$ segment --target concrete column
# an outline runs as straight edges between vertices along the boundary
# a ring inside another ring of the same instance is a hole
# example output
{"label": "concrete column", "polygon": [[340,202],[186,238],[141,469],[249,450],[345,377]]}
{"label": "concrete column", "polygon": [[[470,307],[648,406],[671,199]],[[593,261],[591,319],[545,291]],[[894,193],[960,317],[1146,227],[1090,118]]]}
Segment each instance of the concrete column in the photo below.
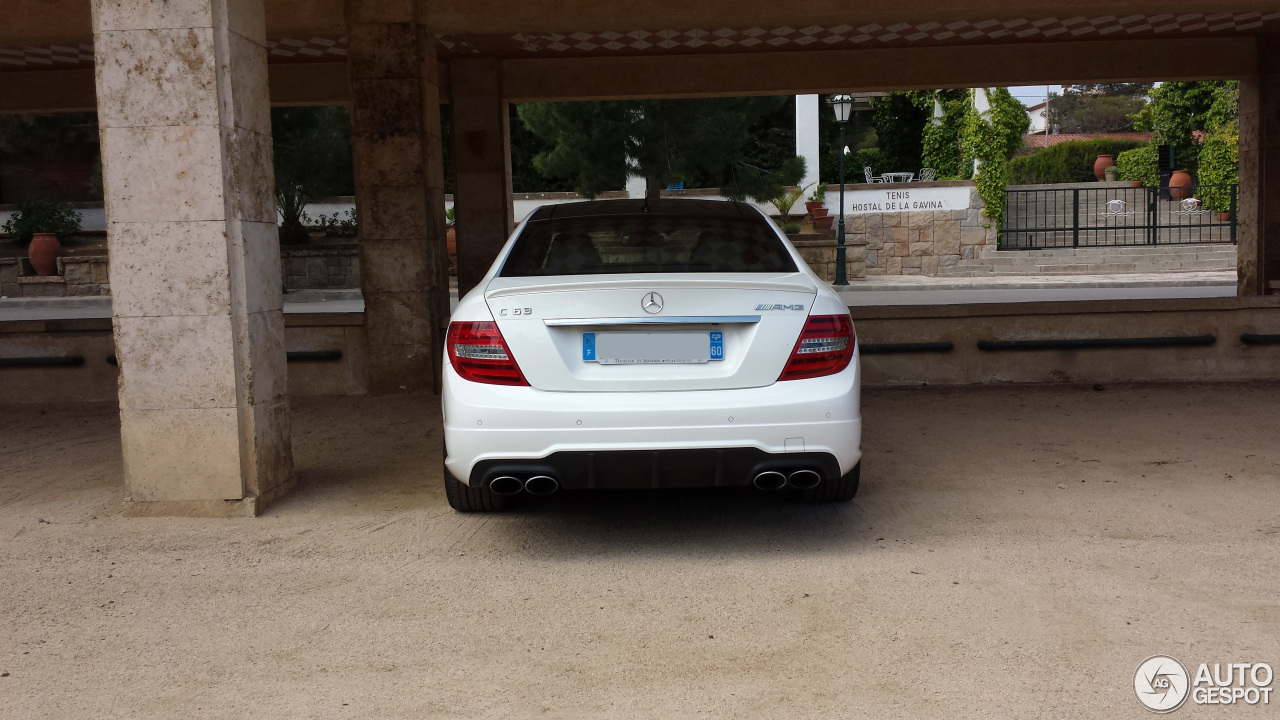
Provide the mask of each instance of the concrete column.
{"label": "concrete column", "polygon": [[453,164],[455,174],[454,197],[458,284],[459,296],[463,295],[476,285],[485,274],[513,229],[514,214],[512,196],[508,105],[502,95],[500,61],[492,58],[451,60],[450,65]]}
{"label": "concrete column", "polygon": [[806,163],[806,176],[799,181],[801,188],[818,182],[820,175],[820,156],[819,115],[821,111],[819,96],[815,95],[796,95],[795,100],[795,122],[796,154],[804,158]]}
{"label": "concrete column", "polygon": [[420,21],[421,10],[413,0],[347,0],[348,63],[352,94],[352,133],[361,271],[369,354],[369,386],[372,393],[382,394],[438,388],[443,333],[448,319],[448,274],[437,61],[433,35]]}
{"label": "concrete column", "polygon": [[96,76],[106,209],[125,474],[130,501],[139,512],[214,514],[255,512],[291,485],[292,473],[278,238],[273,183],[263,0],[134,0],[93,0]]}
{"label": "concrete column", "polygon": [[1242,79],[1240,85],[1240,155],[1238,209],[1238,294],[1244,296],[1280,292],[1280,191],[1280,98],[1280,39],[1266,36],[1260,38],[1258,47],[1259,69],[1257,75]]}

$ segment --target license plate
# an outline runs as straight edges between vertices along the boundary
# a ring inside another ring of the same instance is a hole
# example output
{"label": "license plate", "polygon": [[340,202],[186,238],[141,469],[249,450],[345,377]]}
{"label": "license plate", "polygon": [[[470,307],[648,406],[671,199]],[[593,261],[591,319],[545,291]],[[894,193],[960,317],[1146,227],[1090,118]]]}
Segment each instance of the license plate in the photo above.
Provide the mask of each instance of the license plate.
{"label": "license plate", "polygon": [[700,364],[724,359],[723,331],[701,331],[697,332],[622,332],[582,333],[582,358],[584,362],[595,362],[603,365],[626,364]]}

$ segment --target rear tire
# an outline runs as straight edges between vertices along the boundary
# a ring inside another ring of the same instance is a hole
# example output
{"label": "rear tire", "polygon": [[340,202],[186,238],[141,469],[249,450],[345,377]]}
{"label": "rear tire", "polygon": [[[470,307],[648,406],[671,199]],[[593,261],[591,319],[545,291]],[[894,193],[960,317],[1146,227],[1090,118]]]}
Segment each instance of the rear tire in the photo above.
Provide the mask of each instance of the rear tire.
{"label": "rear tire", "polygon": [[860,475],[860,461],[849,473],[834,481],[825,481],[814,488],[800,492],[799,498],[802,502],[811,503],[822,503],[847,502],[853,499],[859,487]]}
{"label": "rear tire", "polygon": [[468,513],[475,512],[497,512],[505,510],[509,507],[509,498],[492,493],[487,487],[473,487],[462,483],[452,475],[447,467],[443,469],[446,494],[449,504],[455,511]]}

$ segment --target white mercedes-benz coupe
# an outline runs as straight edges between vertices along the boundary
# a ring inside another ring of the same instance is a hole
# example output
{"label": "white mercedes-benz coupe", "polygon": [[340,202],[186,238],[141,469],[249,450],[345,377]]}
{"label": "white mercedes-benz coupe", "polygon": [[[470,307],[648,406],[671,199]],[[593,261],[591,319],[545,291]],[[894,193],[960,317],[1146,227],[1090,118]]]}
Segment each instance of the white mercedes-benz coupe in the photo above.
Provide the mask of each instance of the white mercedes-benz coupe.
{"label": "white mercedes-benz coupe", "polygon": [[834,292],[814,274],[776,226],[753,206],[728,201],[664,199],[588,201],[540,207],[516,229],[484,279],[458,303],[448,330],[443,382],[446,494],[452,507],[463,512],[500,510],[517,494],[546,495],[560,490],[740,486],[792,493],[809,502],[849,501],[858,491],[861,429],[857,340],[848,311]]}

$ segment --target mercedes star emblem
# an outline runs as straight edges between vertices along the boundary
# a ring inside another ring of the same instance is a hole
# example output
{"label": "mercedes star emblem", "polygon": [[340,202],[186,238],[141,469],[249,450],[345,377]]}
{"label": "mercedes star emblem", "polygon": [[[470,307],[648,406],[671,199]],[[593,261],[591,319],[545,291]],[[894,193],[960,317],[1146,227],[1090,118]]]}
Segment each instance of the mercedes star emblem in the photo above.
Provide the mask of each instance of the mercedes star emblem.
{"label": "mercedes star emblem", "polygon": [[661,295],[655,292],[650,292],[643,297],[641,303],[642,308],[646,313],[655,314],[661,312],[663,308],[663,299]]}

